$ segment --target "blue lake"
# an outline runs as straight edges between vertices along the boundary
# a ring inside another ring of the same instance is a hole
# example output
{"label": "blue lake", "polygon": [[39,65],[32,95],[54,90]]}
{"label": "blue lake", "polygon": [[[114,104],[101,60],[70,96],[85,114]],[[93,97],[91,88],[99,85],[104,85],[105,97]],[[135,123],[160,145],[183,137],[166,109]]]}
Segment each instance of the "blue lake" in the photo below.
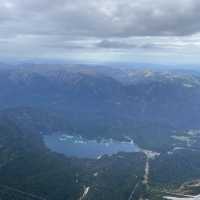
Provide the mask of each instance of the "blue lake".
{"label": "blue lake", "polygon": [[102,141],[98,142],[95,140],[87,140],[77,136],[59,135],[45,135],[44,137],[44,141],[46,145],[50,150],[70,156],[82,158],[97,158],[103,155],[111,155],[115,154],[119,152],[135,152],[139,151],[139,148],[134,143],[132,140],[125,142],[121,142],[110,139],[108,140],[100,140]]}

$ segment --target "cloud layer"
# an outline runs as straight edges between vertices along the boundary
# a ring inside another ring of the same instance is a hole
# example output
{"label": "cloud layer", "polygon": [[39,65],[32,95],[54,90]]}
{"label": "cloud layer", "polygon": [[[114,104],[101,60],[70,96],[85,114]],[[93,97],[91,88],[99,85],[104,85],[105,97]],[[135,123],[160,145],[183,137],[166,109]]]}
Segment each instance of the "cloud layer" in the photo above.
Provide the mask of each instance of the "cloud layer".
{"label": "cloud layer", "polygon": [[81,50],[86,49],[90,50],[93,49],[138,49],[183,48],[191,46],[199,46],[200,18],[200,1],[198,0],[111,0],[18,0],[0,0],[0,51],[1,55],[14,54],[19,55],[25,52],[33,55],[40,51],[44,53],[56,51],[61,53],[65,49]]}

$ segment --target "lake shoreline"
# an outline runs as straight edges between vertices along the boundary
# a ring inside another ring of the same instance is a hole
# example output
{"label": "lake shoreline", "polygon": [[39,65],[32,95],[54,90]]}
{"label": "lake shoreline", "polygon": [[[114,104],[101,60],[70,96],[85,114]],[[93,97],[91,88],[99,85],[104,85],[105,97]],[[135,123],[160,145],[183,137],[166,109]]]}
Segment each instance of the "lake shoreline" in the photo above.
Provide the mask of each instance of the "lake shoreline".
{"label": "lake shoreline", "polygon": [[57,153],[61,153],[69,157],[88,158],[92,158],[96,159],[101,156],[106,155],[110,156],[111,155],[116,154],[119,152],[139,152],[141,151],[139,147],[134,143],[134,140],[129,137],[128,136],[124,138],[124,141],[118,141],[112,138],[108,139],[103,138],[90,140],[82,137],[83,136],[76,136],[65,134],[60,135],[56,134],[53,134],[49,135],[45,135],[43,136],[45,145],[51,150],[57,152]]}

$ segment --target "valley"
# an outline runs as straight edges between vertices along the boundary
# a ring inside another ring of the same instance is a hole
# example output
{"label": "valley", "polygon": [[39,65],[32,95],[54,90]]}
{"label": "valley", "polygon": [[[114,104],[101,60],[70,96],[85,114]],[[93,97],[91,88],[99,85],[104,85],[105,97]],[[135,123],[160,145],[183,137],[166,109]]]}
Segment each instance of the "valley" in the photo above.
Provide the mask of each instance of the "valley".
{"label": "valley", "polygon": [[[0,196],[5,200],[10,200],[10,195],[17,200],[32,195],[46,200],[65,199],[73,200],[77,199],[88,200],[127,199],[131,200],[138,199],[160,200],[166,198],[173,198],[173,194],[187,196],[195,196],[200,194],[200,187],[196,185],[192,187],[186,186],[188,182],[197,181],[200,177],[199,147],[200,141],[199,127],[200,111],[200,76],[198,72],[172,71],[162,72],[154,70],[124,69],[101,68],[78,66],[71,68],[61,66],[57,68],[51,66],[45,70],[41,70],[37,65],[33,67],[17,70],[0,69],[0,126],[0,178]],[[179,188],[185,184],[185,188],[181,192]]]}

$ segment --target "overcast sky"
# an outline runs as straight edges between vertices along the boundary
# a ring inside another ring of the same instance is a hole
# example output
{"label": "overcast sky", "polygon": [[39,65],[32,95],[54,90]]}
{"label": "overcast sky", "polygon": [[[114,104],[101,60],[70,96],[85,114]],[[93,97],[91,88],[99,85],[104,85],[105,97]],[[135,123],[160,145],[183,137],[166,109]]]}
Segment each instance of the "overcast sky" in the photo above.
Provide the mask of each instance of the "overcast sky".
{"label": "overcast sky", "polygon": [[22,59],[29,58],[74,59],[97,60],[156,62],[161,62],[200,63],[199,55],[200,51],[200,0],[0,0],[0,58],[17,58]]}

